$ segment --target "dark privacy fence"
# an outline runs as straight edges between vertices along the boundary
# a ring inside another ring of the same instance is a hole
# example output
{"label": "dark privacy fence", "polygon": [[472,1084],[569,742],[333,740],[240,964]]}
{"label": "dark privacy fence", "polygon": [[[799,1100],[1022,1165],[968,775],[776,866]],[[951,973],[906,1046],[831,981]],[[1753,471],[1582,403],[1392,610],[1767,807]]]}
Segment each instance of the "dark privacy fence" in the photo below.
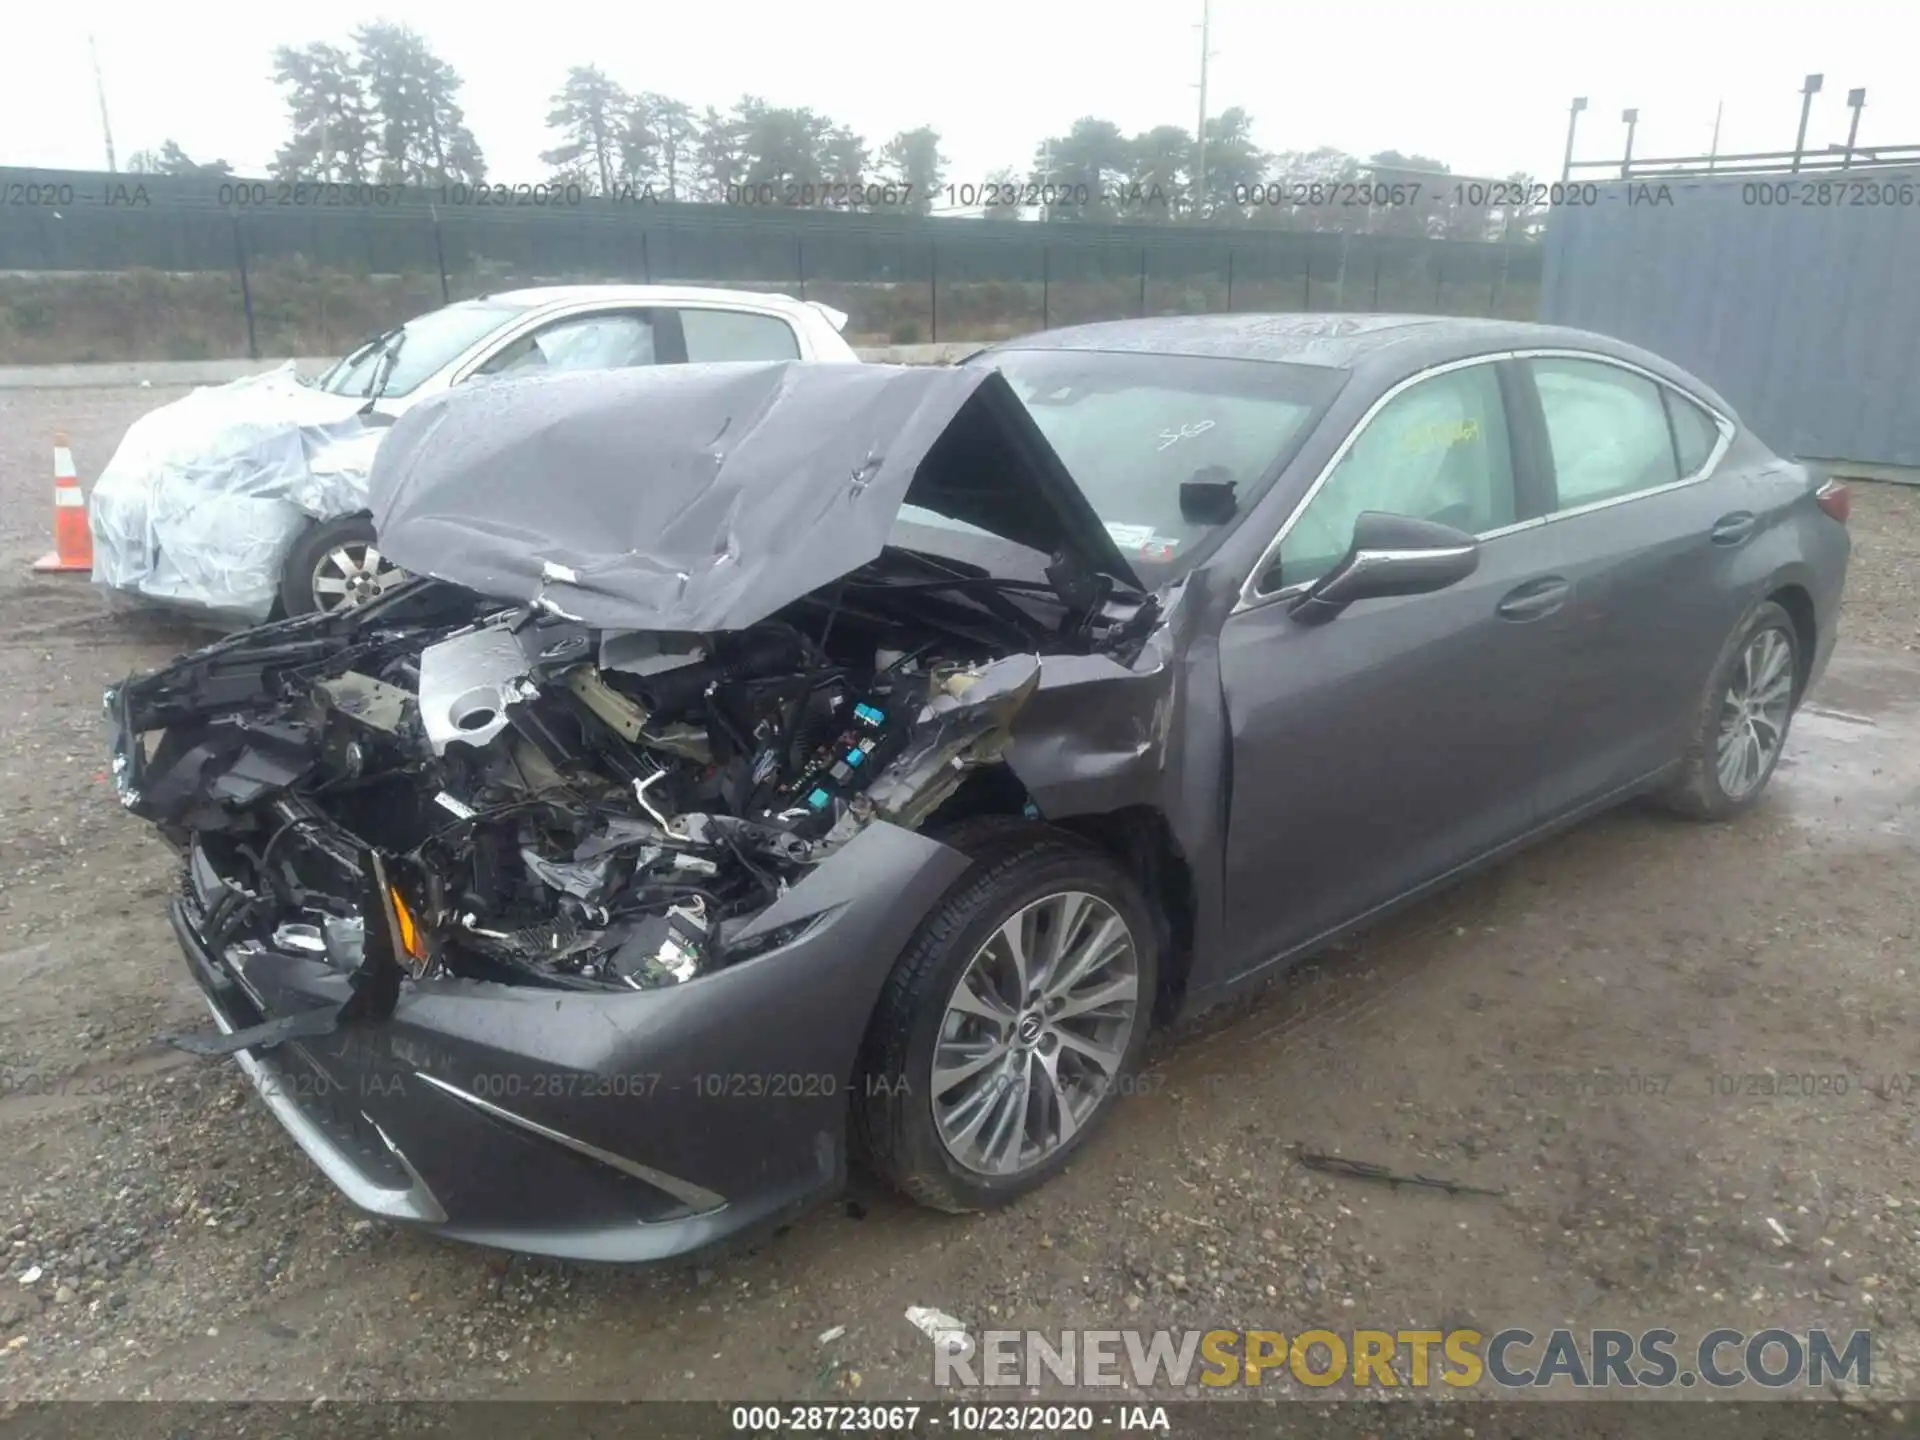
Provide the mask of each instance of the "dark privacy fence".
{"label": "dark privacy fence", "polygon": [[[228,345],[268,353],[325,353],[391,316],[369,315],[323,276],[381,283],[379,309],[408,308],[516,285],[570,281],[676,282],[776,288],[848,310],[851,333],[868,342],[990,338],[1066,323],[1149,314],[1229,310],[1384,310],[1533,317],[1540,279],[1540,247],[1397,236],[1142,223],[1034,222],[587,197],[541,187],[330,187],[208,177],[165,177],[0,168],[0,268],[15,284],[142,272],[141,305],[160,282],[225,278],[218,302],[244,324]],[[32,325],[59,322],[43,313],[8,322],[0,308],[0,346],[20,350]]]}

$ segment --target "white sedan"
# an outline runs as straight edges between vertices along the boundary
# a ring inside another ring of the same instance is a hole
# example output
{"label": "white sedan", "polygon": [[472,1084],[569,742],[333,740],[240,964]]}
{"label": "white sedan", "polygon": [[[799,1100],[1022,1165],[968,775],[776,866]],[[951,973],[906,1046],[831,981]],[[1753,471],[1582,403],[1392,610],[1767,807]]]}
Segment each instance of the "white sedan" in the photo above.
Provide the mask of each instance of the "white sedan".
{"label": "white sedan", "polygon": [[841,333],[848,316],[829,307],[776,294],[673,286],[589,285],[517,290],[454,303],[372,337],[312,381],[281,371],[199,391],[136,421],[92,493],[96,581],[116,593],[198,609],[243,624],[265,619],[276,603],[291,615],[361,604],[403,577],[379,552],[365,505],[365,468],[388,423],[420,400],[460,384],[496,377],[660,364],[791,359],[858,363]]}

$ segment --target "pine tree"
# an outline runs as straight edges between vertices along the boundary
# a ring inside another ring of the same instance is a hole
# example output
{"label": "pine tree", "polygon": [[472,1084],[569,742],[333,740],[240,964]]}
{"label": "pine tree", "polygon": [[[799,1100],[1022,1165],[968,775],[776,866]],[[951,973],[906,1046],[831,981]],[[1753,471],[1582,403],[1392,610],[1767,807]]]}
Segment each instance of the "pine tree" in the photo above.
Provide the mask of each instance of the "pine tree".
{"label": "pine tree", "polygon": [[622,165],[621,147],[633,102],[624,90],[596,66],[571,67],[560,91],[553,95],[546,126],[562,133],[562,143],[540,154],[543,162],[570,176],[584,175],[597,184],[597,194],[611,194]]}
{"label": "pine tree", "polygon": [[292,135],[278,150],[273,167],[275,177],[284,181],[361,182],[367,180],[372,137],[364,87],[354,61],[339,47],[317,42],[300,49],[280,46],[274,57],[274,81],[285,89]]}

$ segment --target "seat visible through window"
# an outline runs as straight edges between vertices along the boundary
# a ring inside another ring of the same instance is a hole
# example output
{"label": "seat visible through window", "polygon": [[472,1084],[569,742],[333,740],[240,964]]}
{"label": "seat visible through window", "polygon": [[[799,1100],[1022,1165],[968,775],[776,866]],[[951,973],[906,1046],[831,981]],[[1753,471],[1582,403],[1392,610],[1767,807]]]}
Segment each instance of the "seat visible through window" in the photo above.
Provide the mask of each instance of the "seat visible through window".
{"label": "seat visible through window", "polygon": [[1495,366],[1478,364],[1430,377],[1400,393],[1372,418],[1295,522],[1281,545],[1279,577],[1265,581],[1267,588],[1312,581],[1333,567],[1350,548],[1355,521],[1362,512],[1376,511],[1435,521],[1477,535],[1514,523],[1516,499],[1505,413]]}

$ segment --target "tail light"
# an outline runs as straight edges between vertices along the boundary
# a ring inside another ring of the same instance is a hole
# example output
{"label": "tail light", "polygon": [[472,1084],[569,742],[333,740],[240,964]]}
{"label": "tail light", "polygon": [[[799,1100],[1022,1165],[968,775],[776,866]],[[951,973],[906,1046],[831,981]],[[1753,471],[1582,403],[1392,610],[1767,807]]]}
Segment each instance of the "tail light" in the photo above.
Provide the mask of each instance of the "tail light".
{"label": "tail light", "polygon": [[1814,495],[1815,502],[1830,517],[1844,525],[1848,520],[1850,515],[1850,491],[1848,485],[1829,479],[1821,485]]}

